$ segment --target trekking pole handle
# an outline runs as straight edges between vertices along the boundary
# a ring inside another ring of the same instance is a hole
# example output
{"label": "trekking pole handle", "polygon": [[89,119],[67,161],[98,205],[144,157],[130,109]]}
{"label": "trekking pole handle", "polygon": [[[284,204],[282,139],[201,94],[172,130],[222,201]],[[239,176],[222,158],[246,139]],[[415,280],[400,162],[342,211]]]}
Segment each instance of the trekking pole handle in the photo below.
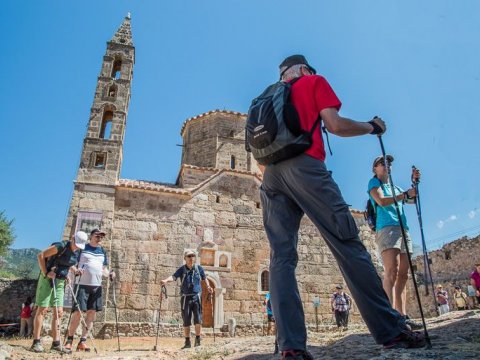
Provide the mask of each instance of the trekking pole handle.
{"label": "trekking pole handle", "polygon": [[168,298],[167,291],[166,287],[163,284],[161,287],[161,293],[162,293],[164,298],[166,299]]}
{"label": "trekking pole handle", "polygon": [[414,166],[416,165],[412,165],[412,174],[411,176],[412,184],[415,185],[420,183],[420,177],[415,175],[419,174],[418,173],[418,169]]}

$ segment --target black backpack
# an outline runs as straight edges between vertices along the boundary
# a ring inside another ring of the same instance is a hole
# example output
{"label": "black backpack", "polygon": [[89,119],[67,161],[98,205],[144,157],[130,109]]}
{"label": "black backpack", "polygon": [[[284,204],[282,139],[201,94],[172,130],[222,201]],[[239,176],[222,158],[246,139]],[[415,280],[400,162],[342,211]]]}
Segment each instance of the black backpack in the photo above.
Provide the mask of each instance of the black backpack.
{"label": "black backpack", "polygon": [[367,223],[372,231],[376,231],[376,209],[377,205],[372,204],[372,203],[371,199],[367,200],[366,208],[364,213],[364,217]]}
{"label": "black backpack", "polygon": [[247,151],[252,153],[257,162],[262,165],[273,164],[299,155],[311,147],[312,143],[312,135],[315,128],[320,121],[320,116],[316,121],[309,132],[301,129],[298,114],[290,100],[291,86],[300,78],[296,78],[289,83],[281,81],[271,85],[259,96],[253,100],[249,109],[246,123],[245,146]]}

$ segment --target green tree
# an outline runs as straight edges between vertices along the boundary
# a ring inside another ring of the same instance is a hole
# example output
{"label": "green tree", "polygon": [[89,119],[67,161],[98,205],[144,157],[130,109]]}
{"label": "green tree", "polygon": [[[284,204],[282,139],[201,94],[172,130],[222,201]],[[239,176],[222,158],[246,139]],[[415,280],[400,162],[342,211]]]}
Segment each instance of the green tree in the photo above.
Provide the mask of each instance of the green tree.
{"label": "green tree", "polygon": [[0,211],[0,255],[4,255],[8,249],[15,239],[14,230],[12,225],[14,220],[8,220],[5,215],[4,211]]}

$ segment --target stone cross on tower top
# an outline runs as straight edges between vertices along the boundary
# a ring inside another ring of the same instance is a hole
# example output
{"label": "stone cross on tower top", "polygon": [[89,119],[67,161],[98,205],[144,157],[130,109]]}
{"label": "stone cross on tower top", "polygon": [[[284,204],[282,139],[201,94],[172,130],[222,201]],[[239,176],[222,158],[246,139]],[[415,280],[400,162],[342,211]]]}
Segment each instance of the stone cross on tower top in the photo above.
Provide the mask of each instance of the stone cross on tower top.
{"label": "stone cross on tower top", "polygon": [[124,45],[128,45],[133,46],[133,43],[131,29],[131,25],[130,21],[131,19],[131,15],[129,11],[128,13],[124,20],[122,24],[114,35],[110,41],[110,42]]}

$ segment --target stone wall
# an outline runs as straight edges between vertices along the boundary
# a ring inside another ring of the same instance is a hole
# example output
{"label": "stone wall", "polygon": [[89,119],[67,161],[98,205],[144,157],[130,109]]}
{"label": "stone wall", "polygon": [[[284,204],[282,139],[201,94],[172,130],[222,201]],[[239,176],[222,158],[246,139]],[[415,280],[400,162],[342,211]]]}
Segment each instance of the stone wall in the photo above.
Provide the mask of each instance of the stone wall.
{"label": "stone wall", "polygon": [[18,280],[0,279],[0,323],[18,322],[22,306],[21,305],[29,295],[34,301],[36,286],[36,280]]}
{"label": "stone wall", "polygon": [[228,169],[233,168],[240,170],[246,170],[255,172],[259,171],[255,161],[251,159],[251,154],[246,152],[244,143],[246,115],[234,112],[216,110],[188,120],[182,129],[182,135],[184,144],[182,158],[182,163],[201,167],[224,168]]}
{"label": "stone wall", "polygon": [[[222,327],[228,318],[235,318],[238,325],[261,324],[263,320],[263,300],[265,292],[260,290],[260,274],[269,267],[269,245],[264,231],[258,190],[259,182],[254,176],[229,173],[221,175],[192,197],[149,191],[117,188],[113,224],[111,261],[118,274],[116,298],[119,312],[119,320],[123,322],[136,322],[155,323],[158,315],[160,280],[169,276],[183,263],[183,253],[185,249],[194,249],[199,252],[199,262],[202,263],[202,249],[206,246],[230,259],[230,266],[221,267],[217,264],[204,267],[210,280],[215,285],[215,327]],[[298,246],[299,260],[297,271],[301,295],[305,309],[307,322],[315,323],[313,298],[319,296],[321,300],[320,315],[327,318],[331,317],[329,298],[333,292],[335,284],[344,282],[334,259],[314,225],[305,217],[302,221]],[[170,283],[167,287],[170,296],[162,304],[162,323],[180,322],[180,300],[178,286]],[[361,213],[353,212],[354,216],[365,244],[372,253],[376,253],[371,232],[365,224]],[[105,321],[114,321],[114,312],[108,310],[105,314]],[[360,319],[355,307],[352,313],[353,322]]]}
{"label": "stone wall", "polygon": [[[458,285],[462,287],[463,291],[467,294],[467,287],[470,283],[470,275],[474,268],[474,264],[480,262],[480,236],[473,238],[462,238],[444,245],[441,249],[429,252],[428,255],[431,261],[431,269],[434,286],[441,284],[448,292],[451,299],[453,294],[454,286]],[[430,284],[428,286],[428,296],[426,293],[424,275],[424,265],[423,256],[419,256],[413,260],[417,268],[417,276],[420,293],[420,298],[425,312],[427,316],[435,316],[436,312]],[[414,316],[419,316],[419,312],[412,281],[408,281],[408,300],[407,305],[410,313]],[[472,305],[474,299],[470,299]]]}

